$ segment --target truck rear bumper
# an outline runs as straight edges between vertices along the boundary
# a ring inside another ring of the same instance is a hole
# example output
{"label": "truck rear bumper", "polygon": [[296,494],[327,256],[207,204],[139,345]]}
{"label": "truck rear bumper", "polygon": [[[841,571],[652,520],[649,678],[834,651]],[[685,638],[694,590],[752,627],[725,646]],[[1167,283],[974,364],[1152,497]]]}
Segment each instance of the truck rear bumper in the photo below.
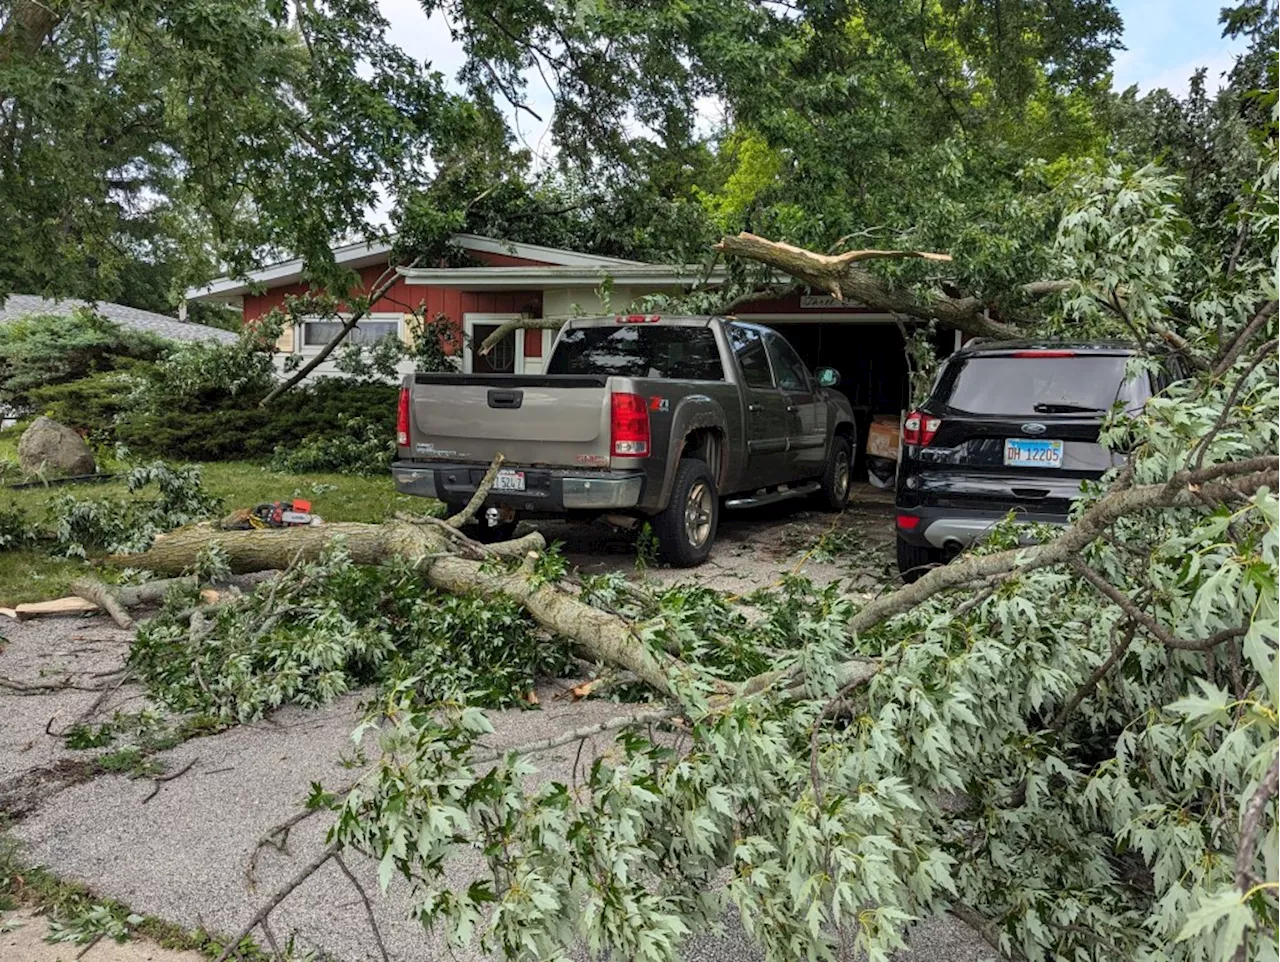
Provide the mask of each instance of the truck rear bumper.
{"label": "truck rear bumper", "polygon": [[[635,508],[642,498],[645,476],[641,472],[574,472],[513,466],[510,470],[523,474],[524,490],[491,490],[484,503],[527,512],[552,513],[579,510],[623,510]],[[398,461],[391,466],[396,488],[400,493],[435,498],[452,504],[463,504],[471,499],[489,465],[446,462]]]}

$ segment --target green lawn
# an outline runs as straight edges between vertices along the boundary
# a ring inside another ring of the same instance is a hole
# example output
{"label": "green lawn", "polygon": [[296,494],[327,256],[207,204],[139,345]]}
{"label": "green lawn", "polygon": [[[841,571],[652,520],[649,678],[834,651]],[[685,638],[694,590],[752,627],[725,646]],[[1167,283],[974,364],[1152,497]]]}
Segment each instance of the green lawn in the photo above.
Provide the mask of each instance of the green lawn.
{"label": "green lawn", "polygon": [[[251,506],[259,502],[300,497],[312,502],[312,510],[327,521],[381,522],[399,512],[422,514],[434,503],[396,493],[390,476],[363,477],[332,474],[278,474],[252,462],[227,462],[200,465],[206,490],[222,499],[227,510]],[[65,595],[72,581],[87,574],[110,580],[113,571],[82,560],[62,557],[43,550],[0,551],[0,605],[9,606],[26,601],[44,600]],[[0,489],[0,511],[18,507],[36,522],[44,523],[48,502],[66,492],[87,499],[130,497],[123,481],[42,486],[20,490]],[[0,459],[10,452],[10,432],[0,432]],[[142,490],[137,497],[154,497],[154,491]],[[117,467],[108,463],[105,470]]]}

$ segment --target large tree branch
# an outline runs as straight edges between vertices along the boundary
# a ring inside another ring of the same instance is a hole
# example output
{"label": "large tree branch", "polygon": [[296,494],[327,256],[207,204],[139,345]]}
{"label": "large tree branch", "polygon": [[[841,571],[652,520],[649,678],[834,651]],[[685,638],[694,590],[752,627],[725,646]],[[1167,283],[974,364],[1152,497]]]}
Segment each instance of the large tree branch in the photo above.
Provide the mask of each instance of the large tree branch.
{"label": "large tree branch", "polygon": [[[260,402],[260,406],[266,406],[301,382],[333,352],[368,313],[377,302],[390,291],[399,278],[397,266],[393,264],[387,268],[379,278],[362,306],[343,321],[343,326],[336,336],[321,348],[317,354],[290,377],[273,388]],[[418,263],[419,258],[415,258],[405,266],[412,267]]]}
{"label": "large tree branch", "polygon": [[10,15],[0,27],[0,64],[5,64],[16,55],[29,57],[37,52],[65,17],[65,12],[53,8],[58,5],[37,0],[15,0]]}
{"label": "large tree branch", "polygon": [[[720,252],[765,264],[781,271],[814,288],[825,291],[839,300],[852,300],[878,310],[925,320],[935,319],[951,327],[973,335],[1004,337],[1018,336],[1020,332],[1014,327],[991,319],[984,314],[985,304],[976,297],[957,298],[942,296],[923,302],[905,291],[893,290],[858,264],[866,260],[889,258],[917,258],[948,263],[950,255],[932,252],[865,250],[833,255],[821,254],[744,232],[736,236],[725,236],[714,248]],[[1071,285],[1067,282],[1047,281],[1028,285],[1024,292],[1033,297],[1062,291]]]}
{"label": "large tree branch", "polygon": [[531,329],[557,331],[567,323],[567,318],[518,318],[503,323],[482,341],[478,354],[487,355],[504,339],[514,331]]}
{"label": "large tree branch", "polygon": [[911,609],[943,591],[999,575],[1010,574],[1058,564],[1069,564],[1116,519],[1152,508],[1190,507],[1201,504],[1201,491],[1221,500],[1237,500],[1265,486],[1275,489],[1280,479],[1275,456],[1265,456],[1244,460],[1217,464],[1195,471],[1180,471],[1166,483],[1114,490],[1097,501],[1055,539],[1047,543],[965,558],[935,569],[908,586],[869,603],[854,616],[849,625],[854,632],[862,632]]}

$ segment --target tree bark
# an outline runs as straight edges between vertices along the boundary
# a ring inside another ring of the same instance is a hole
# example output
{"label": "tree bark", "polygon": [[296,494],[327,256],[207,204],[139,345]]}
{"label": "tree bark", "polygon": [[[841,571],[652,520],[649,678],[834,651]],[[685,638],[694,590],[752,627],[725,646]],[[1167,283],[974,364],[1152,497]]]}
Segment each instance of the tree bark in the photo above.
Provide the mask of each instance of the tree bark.
{"label": "tree bark", "polygon": [[[864,250],[832,255],[821,254],[744,232],[736,236],[725,236],[714,248],[725,254],[759,262],[782,271],[813,288],[825,291],[838,300],[851,300],[878,310],[925,320],[935,319],[948,326],[976,336],[1007,338],[1020,336],[1019,328],[988,318],[985,313],[986,304],[980,298],[939,296],[927,301],[918,300],[908,292],[891,289],[859,265],[863,260],[891,258],[918,258],[949,263],[950,255],[931,252]],[[1023,292],[1030,296],[1041,296],[1062,291],[1071,285],[1062,281],[1042,281],[1024,286]]]}
{"label": "tree bark", "polygon": [[7,62],[15,56],[30,56],[35,54],[55,30],[65,16],[64,12],[53,9],[53,5],[35,0],[15,0],[10,15],[0,27],[0,65]]}

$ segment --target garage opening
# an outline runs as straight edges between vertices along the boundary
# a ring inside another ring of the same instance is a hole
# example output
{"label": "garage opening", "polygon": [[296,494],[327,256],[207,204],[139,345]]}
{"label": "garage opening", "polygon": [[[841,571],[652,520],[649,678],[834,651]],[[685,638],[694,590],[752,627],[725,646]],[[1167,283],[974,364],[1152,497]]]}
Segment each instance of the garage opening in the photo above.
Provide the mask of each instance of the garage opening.
{"label": "garage opening", "polygon": [[[812,370],[823,366],[835,368],[841,374],[837,389],[847,397],[854,408],[858,423],[858,455],[854,469],[859,480],[866,478],[868,442],[872,424],[878,420],[882,433],[891,429],[895,438],[900,416],[910,403],[910,381],[902,334],[896,323],[881,321],[831,321],[775,319],[760,315],[752,319],[775,328],[784,335]],[[934,348],[940,358],[950,354],[954,348],[954,332],[944,329],[935,336]],[[884,465],[878,464],[880,480],[884,480]],[[873,439],[871,447],[883,450]],[[876,471],[868,479],[876,483]]]}

